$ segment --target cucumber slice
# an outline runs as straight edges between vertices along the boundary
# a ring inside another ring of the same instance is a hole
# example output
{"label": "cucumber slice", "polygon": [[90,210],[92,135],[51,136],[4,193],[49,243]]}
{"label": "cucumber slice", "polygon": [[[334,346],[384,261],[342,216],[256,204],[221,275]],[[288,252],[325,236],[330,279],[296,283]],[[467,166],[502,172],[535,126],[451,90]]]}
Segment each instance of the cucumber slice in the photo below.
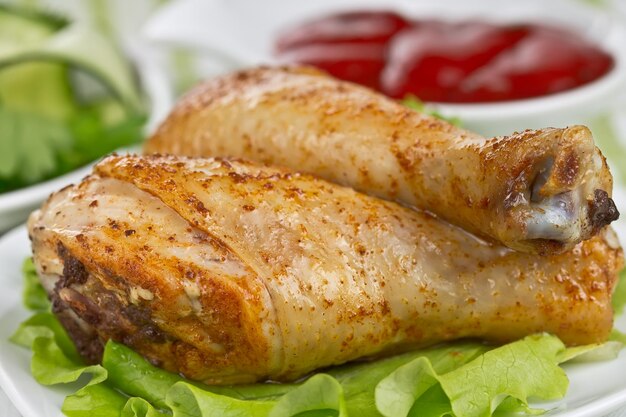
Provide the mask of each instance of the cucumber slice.
{"label": "cucumber slice", "polygon": [[[74,109],[72,93],[67,80],[68,74],[67,66],[63,64],[47,62],[26,62],[4,67],[0,72],[0,101],[3,107],[22,112],[31,112],[57,120],[68,118]],[[25,9],[12,8],[8,6],[0,6],[0,62],[12,59],[26,48],[30,49],[39,47],[58,31],[67,26],[67,22],[48,14],[30,12]]]}
{"label": "cucumber slice", "polygon": [[[0,71],[20,63],[36,61],[53,62],[80,69],[89,73],[103,85],[110,93],[116,97],[131,111],[136,113],[142,111],[143,105],[140,90],[132,68],[122,55],[108,39],[88,26],[76,23],[63,26],[52,20],[47,19],[45,14],[36,19],[33,14],[25,17],[24,13],[17,13],[12,8],[0,7],[0,38],[5,38],[0,44]],[[7,28],[2,27],[7,23]]]}
{"label": "cucumber slice", "polygon": [[20,9],[4,5],[0,5],[0,60],[17,52],[22,48],[26,46],[32,47],[40,44],[60,29],[68,24],[65,20],[48,14],[31,12],[25,9]]}
{"label": "cucumber slice", "polygon": [[143,105],[137,81],[134,75],[132,68],[110,41],[87,26],[77,24],[73,24],[51,38],[43,45],[35,50],[23,52],[22,56],[16,56],[14,60],[29,59],[45,59],[65,62],[71,66],[77,67],[86,71],[102,82],[105,87],[132,111],[141,112]]}
{"label": "cucumber slice", "polygon": [[10,66],[0,71],[0,102],[2,106],[17,111],[37,114],[43,117],[55,120],[68,120],[76,110],[73,94],[68,79],[68,69],[66,65],[50,62],[26,62]]}
{"label": "cucumber slice", "polygon": [[119,147],[135,143],[142,138],[142,127],[145,122],[141,93],[131,66],[108,39],[86,26],[70,23],[46,14],[29,12],[0,5],[0,193],[35,183],[62,174],[85,164]]}

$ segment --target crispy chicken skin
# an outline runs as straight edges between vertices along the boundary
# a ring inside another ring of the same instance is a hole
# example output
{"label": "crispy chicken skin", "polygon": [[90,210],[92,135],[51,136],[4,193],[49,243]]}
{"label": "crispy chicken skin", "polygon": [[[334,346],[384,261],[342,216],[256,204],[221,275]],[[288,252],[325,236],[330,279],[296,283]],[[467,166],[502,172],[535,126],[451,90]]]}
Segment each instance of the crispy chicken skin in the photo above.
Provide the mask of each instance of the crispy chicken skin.
{"label": "crispy chicken skin", "polygon": [[93,173],[80,183],[53,194],[41,209],[32,214],[28,224],[37,271],[53,302],[53,309],[89,362],[99,361],[104,340],[113,339],[131,347],[162,368],[213,384],[242,383],[263,380],[292,380],[318,368],[459,338],[474,337],[493,342],[507,342],[542,330],[556,334],[570,346],[605,341],[612,327],[611,296],[623,253],[610,227],[564,254],[540,257],[489,244],[423,211],[414,210],[309,176],[234,160],[149,156],[112,156],[97,165]]}
{"label": "crispy chicken skin", "polygon": [[224,156],[241,157],[310,173],[369,194],[426,210],[473,233],[521,251],[544,254],[561,252],[594,235],[620,215],[611,199],[612,178],[602,155],[595,145],[590,131],[584,126],[523,132],[511,136],[486,139],[433,117],[415,112],[371,90],[331,78],[310,67],[290,68],[257,68],[211,80],[191,91],[178,105],[146,145],[146,151],[192,156]]}

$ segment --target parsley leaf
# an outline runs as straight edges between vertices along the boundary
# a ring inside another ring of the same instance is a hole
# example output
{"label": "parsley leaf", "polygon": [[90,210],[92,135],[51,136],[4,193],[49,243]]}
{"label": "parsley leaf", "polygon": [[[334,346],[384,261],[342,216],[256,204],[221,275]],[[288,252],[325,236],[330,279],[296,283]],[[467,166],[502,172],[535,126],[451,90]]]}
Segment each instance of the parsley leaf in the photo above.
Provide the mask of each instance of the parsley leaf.
{"label": "parsley leaf", "polygon": [[15,111],[0,107],[0,191],[6,191],[43,180],[57,174],[59,153],[67,150],[71,147],[72,141],[71,133],[62,123],[34,114]]}

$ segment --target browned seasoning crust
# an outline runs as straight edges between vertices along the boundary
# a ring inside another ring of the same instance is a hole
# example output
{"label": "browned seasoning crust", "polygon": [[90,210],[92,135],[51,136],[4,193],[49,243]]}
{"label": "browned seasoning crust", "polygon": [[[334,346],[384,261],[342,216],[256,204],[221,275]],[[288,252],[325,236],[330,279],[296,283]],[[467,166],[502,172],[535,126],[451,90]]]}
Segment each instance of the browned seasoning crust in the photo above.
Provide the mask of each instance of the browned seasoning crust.
{"label": "browned seasoning crust", "polygon": [[249,382],[267,379],[291,380],[315,369],[363,357],[381,355],[462,337],[476,337],[500,343],[541,331],[553,332],[570,345],[605,341],[612,327],[610,300],[623,254],[610,227],[564,254],[541,257],[516,252],[484,242],[424,212],[407,209],[307,175],[236,161],[166,157],[111,157],[101,162],[83,183],[54,194],[29,220],[35,263],[43,283],[54,302],[54,309],[86,358],[97,362],[104,340],[113,339],[128,345],[159,366],[195,379],[217,384]]}
{"label": "browned seasoning crust", "polygon": [[[369,194],[427,210],[471,232],[521,251],[546,254],[567,250],[579,242],[592,236],[618,216],[614,205],[597,203],[596,191],[605,192],[609,203],[612,189],[612,178],[601,153],[594,145],[590,131],[584,126],[523,132],[504,137],[487,139],[430,116],[417,113],[368,89],[333,79],[314,69],[305,67],[255,68],[210,80],[196,88],[183,98],[146,145],[146,151],[192,156],[220,156],[241,157],[315,174],[327,180],[352,187]],[[546,215],[546,209],[562,207],[562,215]],[[535,186],[545,179],[542,187]]]}
{"label": "browned seasoning crust", "polygon": [[588,204],[590,204],[589,210],[592,224],[595,233],[607,225],[618,219],[620,214],[613,200],[609,196],[607,192],[603,190],[596,189],[594,192],[594,200]]}

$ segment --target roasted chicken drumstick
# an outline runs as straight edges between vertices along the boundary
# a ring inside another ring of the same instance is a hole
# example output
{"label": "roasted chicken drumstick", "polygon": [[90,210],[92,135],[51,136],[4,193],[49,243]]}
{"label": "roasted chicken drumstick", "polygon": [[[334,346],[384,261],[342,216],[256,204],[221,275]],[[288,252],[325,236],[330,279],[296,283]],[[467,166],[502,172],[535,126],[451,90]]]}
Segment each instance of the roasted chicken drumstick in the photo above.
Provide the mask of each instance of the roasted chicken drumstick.
{"label": "roasted chicken drumstick", "polygon": [[228,156],[241,157],[307,172],[366,193],[426,210],[473,233],[521,251],[544,254],[561,252],[594,235],[620,215],[611,200],[612,178],[602,155],[595,145],[590,131],[583,126],[522,132],[511,136],[487,139],[430,116],[415,112],[369,89],[333,79],[311,68],[262,68],[245,71],[211,80],[195,89],[181,101],[146,146],[146,151],[193,156]]}
{"label": "roasted chicken drumstick", "polygon": [[489,244],[427,213],[382,200],[303,174],[232,160],[147,156],[112,156],[97,165],[90,177],[51,196],[41,209],[31,215],[28,226],[37,270],[59,317],[84,357],[93,362],[100,360],[103,343],[110,338],[126,344],[163,368],[212,384],[239,383],[263,380],[292,380],[318,368],[460,338],[474,337],[493,342],[511,341],[536,332],[552,332],[571,345],[605,341],[612,327],[611,296],[623,253],[610,227],[564,254],[540,257]]}

